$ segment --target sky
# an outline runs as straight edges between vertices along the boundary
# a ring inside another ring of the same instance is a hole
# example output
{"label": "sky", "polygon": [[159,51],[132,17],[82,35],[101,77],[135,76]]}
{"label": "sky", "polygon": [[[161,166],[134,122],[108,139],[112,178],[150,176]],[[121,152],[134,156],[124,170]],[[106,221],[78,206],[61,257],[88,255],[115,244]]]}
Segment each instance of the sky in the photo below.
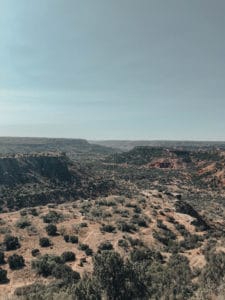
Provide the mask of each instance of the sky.
{"label": "sky", "polygon": [[0,136],[29,136],[98,139],[120,139],[225,140],[225,0],[219,0],[84,0],[0,0]]}

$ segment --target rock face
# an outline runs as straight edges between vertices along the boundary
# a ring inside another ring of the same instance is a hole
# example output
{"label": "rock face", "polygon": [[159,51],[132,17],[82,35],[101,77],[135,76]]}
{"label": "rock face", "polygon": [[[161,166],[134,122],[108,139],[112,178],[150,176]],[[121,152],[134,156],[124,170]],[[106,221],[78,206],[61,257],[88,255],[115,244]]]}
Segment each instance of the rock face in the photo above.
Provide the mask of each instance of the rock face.
{"label": "rock face", "polygon": [[0,211],[18,210],[24,207],[43,205],[50,203],[58,204],[70,200],[74,200],[81,198],[96,197],[102,195],[106,196],[116,189],[115,181],[100,177],[96,177],[94,171],[68,159],[64,154],[56,153],[41,154],[17,155],[10,155],[0,158]]}
{"label": "rock face", "polygon": [[65,182],[71,182],[72,177],[68,169],[66,157],[62,155],[46,155],[24,155],[16,157],[11,156],[5,157],[0,158],[0,185],[4,185],[8,186],[20,184],[39,182],[42,180],[60,181]]}
{"label": "rock face", "polygon": [[116,163],[120,163],[125,164],[123,163],[131,164],[139,166],[144,165],[150,163],[153,159],[161,157],[167,157],[168,154],[166,150],[161,148],[143,147],[139,146],[141,147],[136,147],[133,149],[127,152],[123,153],[117,153],[107,158],[106,161]]}
{"label": "rock face", "polygon": [[175,204],[176,212],[186,214],[196,219],[193,222],[192,220],[192,224],[196,226],[196,227],[200,227],[204,230],[209,230],[210,228],[210,227],[200,214],[189,204],[186,202],[182,200],[179,200],[178,202],[177,200]]}

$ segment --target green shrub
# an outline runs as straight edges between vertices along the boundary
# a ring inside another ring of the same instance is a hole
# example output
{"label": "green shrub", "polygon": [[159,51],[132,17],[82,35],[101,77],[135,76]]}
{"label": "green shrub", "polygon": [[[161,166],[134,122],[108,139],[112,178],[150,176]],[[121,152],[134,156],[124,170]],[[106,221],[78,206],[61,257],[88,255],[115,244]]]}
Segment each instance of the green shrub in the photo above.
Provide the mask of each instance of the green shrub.
{"label": "green shrub", "polygon": [[13,236],[5,236],[4,241],[5,247],[6,245],[6,250],[8,251],[15,250],[19,248],[20,248],[20,244],[18,238]]}
{"label": "green shrub", "polygon": [[121,215],[121,217],[126,218],[128,218],[130,214],[129,210],[119,210],[119,209],[115,211],[117,213]]}
{"label": "green shrub", "polygon": [[108,241],[104,242],[102,242],[98,247],[98,248],[100,251],[105,250],[113,250],[113,245]]}
{"label": "green shrub", "polygon": [[52,276],[56,278],[56,279],[60,279],[70,284],[75,283],[80,279],[80,274],[72,270],[69,266],[63,264],[63,262],[62,258],[58,256],[50,255],[47,254],[33,261],[32,262],[32,267],[36,272],[38,275],[42,275],[44,277]]}
{"label": "green shrub", "polygon": [[69,237],[69,241],[74,244],[77,244],[78,242],[78,236],[75,236],[73,235]]}
{"label": "green shrub", "polygon": [[107,299],[150,299],[148,292],[148,288],[143,280],[142,269],[141,271],[135,268],[135,265],[128,263],[124,262],[121,256],[117,253],[113,251],[103,251],[103,252],[96,254],[93,259],[94,269],[94,275],[100,285],[106,294]]}
{"label": "green shrub", "polygon": [[8,235],[11,234],[11,230],[7,227],[0,227],[0,234],[4,235]]}
{"label": "green shrub", "polygon": [[36,283],[35,281],[35,283],[28,285],[16,288],[14,293],[17,297],[28,300],[38,299],[43,300],[43,295],[45,291],[45,286],[44,284]]}
{"label": "green shrub", "polygon": [[97,278],[89,278],[86,274],[74,287],[74,289],[73,294],[75,295],[75,299],[80,300],[100,300],[102,299],[101,294],[101,287],[99,283],[96,279]]}
{"label": "green shrub", "polygon": [[115,231],[116,227],[115,229],[115,226],[109,224],[107,225],[101,225],[103,226],[99,229],[103,232],[107,232],[111,233]]}
{"label": "green shrub", "polygon": [[108,207],[112,206],[116,206],[117,205],[115,201],[114,200],[102,199],[100,200],[98,200],[96,204],[98,204],[100,206],[108,206]]}
{"label": "green shrub", "polygon": [[15,270],[16,270],[20,269],[24,267],[25,263],[23,256],[17,255],[18,254],[13,254],[13,255],[8,257],[8,262],[10,269]]}
{"label": "green shrub", "polygon": [[64,235],[63,237],[66,243],[67,242],[68,243],[70,239],[70,236],[68,235]]}
{"label": "green shrub", "polygon": [[5,264],[5,256],[3,251],[0,251],[0,265]]}
{"label": "green shrub", "polygon": [[177,231],[179,231],[179,232],[182,236],[187,237],[190,235],[189,230],[188,232],[183,224],[175,223],[174,225]]}
{"label": "green shrub", "polygon": [[34,216],[38,216],[38,212],[36,208],[31,208],[29,212],[30,212],[30,214]]}
{"label": "green shrub", "polygon": [[74,252],[68,251],[67,252],[63,252],[61,256],[63,262],[67,262],[74,261],[76,260],[76,256]]}
{"label": "green shrub", "polygon": [[118,229],[123,232],[130,232],[137,231],[137,229],[135,225],[134,224],[123,221],[119,221],[117,225]]}
{"label": "green shrub", "polygon": [[208,285],[215,289],[217,287],[224,281],[225,271],[225,253],[221,252],[216,253],[212,252],[213,253],[208,253],[206,257],[207,259],[207,263],[203,270],[200,278],[203,285],[203,286]]}
{"label": "green shrub", "polygon": [[39,245],[42,247],[47,247],[51,246],[51,244],[50,240],[46,237],[43,237],[39,239]]}
{"label": "green shrub", "polygon": [[139,262],[146,261],[149,263],[154,261],[158,261],[162,263],[163,262],[163,258],[160,252],[156,251],[153,251],[147,248],[137,248],[139,249],[134,249],[130,254],[130,258],[132,262]]}
{"label": "green shrub", "polygon": [[7,277],[7,271],[1,268],[0,269],[0,284],[4,284],[8,282],[9,281]]}
{"label": "green shrub", "polygon": [[35,257],[39,255],[40,254],[40,250],[38,249],[32,249],[31,253],[33,257]]}
{"label": "green shrub", "polygon": [[16,227],[23,229],[31,225],[31,223],[28,219],[23,217],[24,218],[22,218],[16,222]]}
{"label": "green shrub", "polygon": [[83,222],[79,224],[79,228],[89,227],[87,226],[89,225],[85,222]]}
{"label": "green shrub", "polygon": [[131,220],[132,223],[138,225],[140,227],[148,227],[148,225],[145,219],[142,217],[138,215],[134,215]]}
{"label": "green shrub", "polygon": [[134,208],[134,210],[137,206],[137,204],[135,203],[129,202],[124,205],[129,208]]}
{"label": "green shrub", "polygon": [[164,294],[165,294],[173,296],[173,299],[190,299],[193,294],[193,289],[194,289],[192,281],[192,273],[191,269],[189,265],[189,261],[187,257],[177,254],[171,256],[168,262],[167,267],[164,274],[165,282],[164,289],[165,287]]}
{"label": "green shrub", "polygon": [[129,245],[128,246],[128,242],[124,239],[120,239],[119,241],[118,239],[118,246],[122,248],[127,249]]}
{"label": "green shrub", "polygon": [[79,266],[83,267],[84,263],[86,263],[87,262],[86,257],[82,257],[81,259],[80,257],[80,261]]}
{"label": "green shrub", "polygon": [[64,279],[62,280],[71,283],[69,284],[79,281],[80,277],[80,274],[77,272],[72,270],[71,267],[67,266],[68,265],[55,264],[55,265],[52,270],[51,275],[57,279]]}
{"label": "green shrub", "polygon": [[65,235],[64,236],[65,243],[66,241],[67,243],[70,242],[73,244],[77,244],[79,240],[78,237],[79,236],[71,235],[73,236]]}
{"label": "green shrub", "polygon": [[173,252],[175,251],[176,253],[178,245],[178,244],[176,241],[176,234],[172,231],[164,224],[163,224],[161,220],[158,220],[158,227],[162,229],[161,231],[154,231],[153,233],[153,237],[163,244],[167,247],[167,251]]}
{"label": "green shrub", "polygon": [[85,249],[85,254],[88,256],[92,256],[93,254],[93,250],[92,249],[88,247],[89,248]]}
{"label": "green shrub", "polygon": [[112,217],[112,216],[111,212],[107,211],[104,211],[102,215],[103,220],[104,219]]}
{"label": "green shrub", "polygon": [[53,224],[50,224],[45,227],[46,231],[49,236],[56,236],[57,234],[57,226]]}
{"label": "green shrub", "polygon": [[80,243],[78,247],[79,250],[84,251],[90,247],[86,244],[84,244]]}
{"label": "green shrub", "polygon": [[50,211],[50,212],[43,216],[42,219],[43,217],[43,222],[46,223],[58,223],[59,221],[63,219],[63,215],[55,211]]}
{"label": "green shrub", "polygon": [[116,202],[122,204],[123,205],[125,203],[126,199],[124,196],[119,196],[115,197]]}
{"label": "green shrub", "polygon": [[157,220],[157,227],[164,230],[168,230],[168,227],[161,221],[163,220]]}
{"label": "green shrub", "polygon": [[99,208],[93,208],[90,213],[90,216],[95,219],[101,219],[103,218],[103,214],[104,214],[102,209],[98,207]]}
{"label": "green shrub", "polygon": [[[166,220],[171,223],[176,224],[176,221],[174,217],[172,216],[168,216],[167,215]],[[163,210],[166,211],[166,209]],[[175,224],[175,226],[176,226],[176,225]]]}
{"label": "green shrub", "polygon": [[20,215],[23,217],[27,215],[27,211],[28,210],[24,209],[20,211]]}
{"label": "green shrub", "polygon": [[134,213],[139,214],[140,214],[142,210],[140,210],[142,209],[138,206],[133,209]]}
{"label": "green shrub", "polygon": [[87,244],[81,244],[83,243],[79,244],[78,249],[82,251],[84,251],[87,256],[91,256],[93,254],[93,250],[90,248],[89,247]]}
{"label": "green shrub", "polygon": [[133,239],[132,237],[128,237],[128,239],[132,247],[139,246],[143,246],[143,242],[139,239]]}
{"label": "green shrub", "polygon": [[201,236],[188,234],[189,235],[186,235],[184,240],[180,241],[180,247],[186,250],[189,250],[197,248],[201,246],[202,237]]}
{"label": "green shrub", "polygon": [[51,275],[53,270],[56,266],[57,264],[62,265],[62,259],[58,256],[45,254],[39,258],[33,261],[32,262],[32,269],[34,269],[38,275],[42,275],[43,277],[47,277]]}
{"label": "green shrub", "polygon": [[124,269],[124,264],[122,259],[118,253],[111,251],[104,251],[100,254],[96,254],[93,259],[94,267],[94,274],[102,287],[105,289],[108,297],[108,299],[124,299],[120,297],[121,293],[124,289],[125,280],[126,280]]}

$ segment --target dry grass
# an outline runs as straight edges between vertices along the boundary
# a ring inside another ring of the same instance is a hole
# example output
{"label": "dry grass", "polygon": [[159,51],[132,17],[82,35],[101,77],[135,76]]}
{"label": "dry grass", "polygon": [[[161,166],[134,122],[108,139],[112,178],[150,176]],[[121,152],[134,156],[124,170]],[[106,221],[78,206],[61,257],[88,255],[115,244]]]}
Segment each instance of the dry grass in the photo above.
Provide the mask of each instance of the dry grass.
{"label": "dry grass", "polygon": [[[157,220],[161,220],[168,228],[176,234],[178,242],[183,239],[182,235],[178,232],[172,223],[168,221],[168,217],[172,217],[178,223],[184,225],[187,230],[192,234],[202,235],[201,231],[197,233],[195,228],[190,222],[194,219],[186,214],[176,213],[174,206],[174,201],[170,199],[165,195],[159,195],[157,191],[143,191],[139,199],[125,199],[124,203],[116,202],[116,205],[110,206],[96,206],[96,201],[85,202],[89,206],[86,213],[82,215],[81,210],[85,203],[80,201],[60,205],[54,208],[44,207],[37,207],[38,216],[27,215],[33,229],[33,231],[28,228],[21,229],[16,227],[16,223],[21,217],[20,212],[5,213],[0,215],[1,221],[0,230],[5,227],[13,235],[18,237],[22,246],[19,250],[5,252],[6,261],[9,255],[16,253],[24,257],[26,265],[22,270],[12,271],[9,269],[8,264],[2,265],[8,272],[9,283],[0,286],[0,294],[2,297],[8,294],[12,294],[14,290],[18,287],[33,283],[35,281],[43,282],[50,280],[36,276],[34,272],[31,268],[31,262],[34,258],[32,257],[31,250],[36,248],[40,249],[41,255],[46,254],[51,254],[60,255],[65,251],[73,251],[77,257],[76,261],[69,264],[72,268],[80,273],[92,271],[92,260],[90,256],[86,256],[84,252],[79,250],[77,244],[66,243],[61,234],[78,235],[80,243],[88,244],[91,249],[96,252],[100,243],[107,241],[111,242],[115,250],[119,252],[124,256],[128,255],[129,249],[126,251],[118,246],[118,240],[123,238],[127,239],[130,235],[133,239],[140,239],[145,245],[149,247],[163,250],[162,246],[153,236],[153,231],[158,230],[157,225]],[[114,211],[127,210],[130,217],[121,219],[130,220],[134,212],[134,208],[129,206],[135,206],[136,205],[141,208],[141,216],[149,220],[148,227],[139,227],[137,231],[132,233],[122,232],[117,229],[114,233],[102,232],[100,229],[103,223],[108,224],[116,225],[121,216]],[[42,216],[53,210],[62,214],[65,218],[57,224],[59,235],[50,238],[53,244],[51,247],[43,248],[39,247],[39,238],[47,235],[45,228],[47,224],[43,222]],[[183,253],[189,258],[191,267],[202,268],[205,264],[204,256],[200,249],[193,249]],[[113,216],[95,220],[89,213],[94,209],[102,209],[104,213],[110,213]],[[110,196],[110,197],[97,200],[109,201],[117,201],[117,196]],[[81,268],[80,263],[80,258],[86,258],[87,262]],[[79,229],[79,223],[87,223],[87,227],[83,227]],[[3,242],[4,235],[0,234],[0,242]],[[145,203],[139,202],[140,198],[144,199]],[[170,254],[164,252],[165,257],[169,257]]]}

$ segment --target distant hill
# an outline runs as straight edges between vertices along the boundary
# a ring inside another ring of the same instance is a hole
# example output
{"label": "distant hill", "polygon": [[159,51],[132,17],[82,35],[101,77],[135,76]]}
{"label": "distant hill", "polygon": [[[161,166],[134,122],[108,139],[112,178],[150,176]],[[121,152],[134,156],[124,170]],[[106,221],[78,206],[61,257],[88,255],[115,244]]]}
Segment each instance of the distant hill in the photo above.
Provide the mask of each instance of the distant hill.
{"label": "distant hill", "polygon": [[222,149],[225,149],[225,142],[199,141],[174,141],[152,140],[139,140],[135,141],[129,140],[102,140],[98,141],[88,141],[91,143],[97,144],[103,146],[110,147],[115,149],[119,149],[123,151],[128,151],[138,146],[147,146],[156,147],[177,148],[185,148],[191,150],[191,149],[202,148],[208,149],[214,147],[212,148],[216,148],[218,147]]}
{"label": "distant hill", "polygon": [[126,152],[118,153],[112,155],[108,158],[105,160],[112,162],[125,164],[124,163],[128,164],[141,165],[143,165],[149,163],[155,158],[162,158],[160,157],[166,158],[168,157],[168,153],[167,153],[166,149],[155,147],[138,146]]}
{"label": "distant hill", "polygon": [[99,156],[115,152],[115,150],[109,147],[93,144],[88,143],[85,139],[71,139],[49,138],[43,138],[9,137],[0,137],[0,154],[11,154],[41,152],[54,152],[58,151],[61,152],[65,152],[71,159],[86,158],[90,158],[93,156]]}
{"label": "distant hill", "polygon": [[196,157],[203,160],[216,159],[218,156],[217,152],[212,150],[208,151],[201,150],[195,151],[170,148],[157,147],[147,146],[138,146],[126,152],[112,154],[106,158],[106,161],[111,162],[122,164],[137,165],[144,165],[148,164],[149,167],[171,168],[173,169],[178,167],[182,167],[184,163],[194,163],[193,159]]}
{"label": "distant hill", "polygon": [[191,150],[184,148],[167,148],[159,147],[139,146],[127,151],[110,155],[104,159],[105,165],[112,169],[114,173],[117,172],[120,178],[132,178],[136,183],[140,181],[147,182],[173,183],[180,179],[180,185],[185,183],[188,185],[209,188],[209,187],[218,189],[225,188],[225,151],[218,149],[214,147],[210,148],[194,148]]}

